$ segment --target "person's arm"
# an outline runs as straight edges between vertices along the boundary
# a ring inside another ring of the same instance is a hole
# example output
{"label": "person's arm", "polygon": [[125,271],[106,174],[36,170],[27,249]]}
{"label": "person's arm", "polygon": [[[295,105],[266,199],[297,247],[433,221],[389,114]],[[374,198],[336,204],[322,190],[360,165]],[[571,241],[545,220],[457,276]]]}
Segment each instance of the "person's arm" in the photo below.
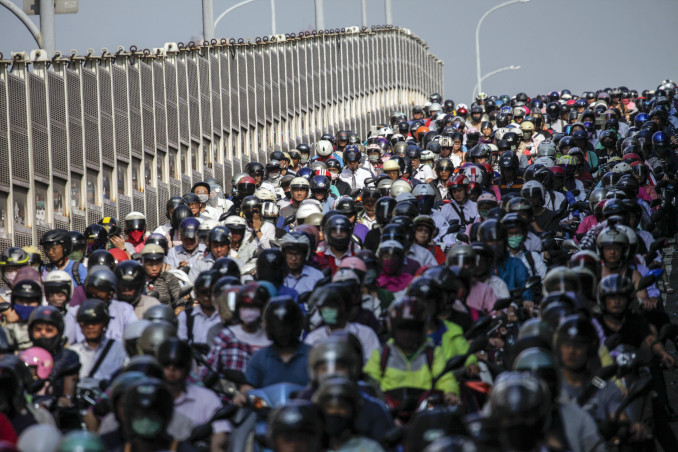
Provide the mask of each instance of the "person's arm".
{"label": "person's arm", "polygon": [[381,352],[379,348],[373,351],[363,369],[364,373],[370,376],[374,380],[381,386],[382,378],[381,366],[380,364]]}

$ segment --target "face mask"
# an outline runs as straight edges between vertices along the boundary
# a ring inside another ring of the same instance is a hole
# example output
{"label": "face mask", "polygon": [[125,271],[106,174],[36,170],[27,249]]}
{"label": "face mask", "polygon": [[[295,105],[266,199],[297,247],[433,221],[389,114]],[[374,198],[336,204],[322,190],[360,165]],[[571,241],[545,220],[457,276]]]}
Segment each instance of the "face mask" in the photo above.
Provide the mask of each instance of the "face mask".
{"label": "face mask", "polygon": [[15,311],[19,317],[23,322],[27,322],[30,316],[30,315],[36,307],[32,306],[18,304],[14,304],[14,309]]}
{"label": "face mask", "polygon": [[82,251],[76,251],[72,253],[67,257],[70,259],[70,260],[78,262],[82,260],[84,256],[84,252]]}
{"label": "face mask", "polygon": [[5,272],[4,274],[5,278],[10,285],[13,285],[16,277],[18,273],[18,271],[13,271],[15,272]]}
{"label": "face mask", "polygon": [[162,423],[157,420],[145,417],[139,418],[133,420],[131,424],[131,428],[133,432],[139,436],[146,438],[152,438],[157,436],[160,432],[162,428]]}
{"label": "face mask", "polygon": [[324,322],[329,325],[336,325],[338,322],[338,315],[339,313],[337,308],[322,307],[320,311],[321,311],[321,316]]}
{"label": "face mask", "polygon": [[200,203],[202,204],[206,204],[209,199],[209,195],[205,194],[199,194],[198,197]]}
{"label": "face mask", "polygon": [[381,261],[382,266],[383,270],[386,274],[392,275],[397,273],[401,266],[403,260],[393,257],[395,258],[386,258]]}
{"label": "face mask", "polygon": [[144,232],[145,231],[135,230],[134,231],[130,231],[128,234],[133,242],[138,243],[139,243],[143,240]]}
{"label": "face mask", "polygon": [[489,214],[489,211],[487,210],[479,210],[479,212],[480,216],[484,219],[486,219]]}
{"label": "face mask", "polygon": [[275,172],[273,173],[269,173],[269,179],[274,180],[278,179],[279,178],[281,173],[279,172]]}
{"label": "face mask", "polygon": [[513,249],[519,249],[522,244],[524,240],[524,236],[509,236],[508,239],[508,246]]}
{"label": "face mask", "polygon": [[52,354],[58,348],[61,338],[60,336],[56,336],[52,338],[41,338],[32,340],[34,346],[43,348]]}
{"label": "face mask", "polygon": [[342,436],[346,432],[350,430],[350,420],[342,416],[336,415],[325,415],[324,418],[324,429],[327,434],[330,438],[336,438]]}
{"label": "face mask", "polygon": [[258,320],[261,315],[261,311],[256,308],[240,308],[239,314],[241,321],[246,324],[251,324]]}
{"label": "face mask", "polygon": [[330,172],[331,178],[332,181],[338,180],[337,179],[339,175],[339,173],[337,172]]}
{"label": "face mask", "polygon": [[305,164],[308,163],[309,159],[309,156],[306,154],[302,154],[300,160],[301,164]]}

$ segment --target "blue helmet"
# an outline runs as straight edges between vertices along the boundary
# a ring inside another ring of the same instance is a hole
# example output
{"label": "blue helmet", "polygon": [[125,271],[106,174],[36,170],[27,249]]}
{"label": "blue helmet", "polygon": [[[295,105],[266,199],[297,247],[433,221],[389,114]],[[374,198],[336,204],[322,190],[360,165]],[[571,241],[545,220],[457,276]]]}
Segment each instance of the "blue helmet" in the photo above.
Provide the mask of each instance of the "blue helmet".
{"label": "blue helmet", "polygon": [[196,238],[198,233],[199,225],[200,227],[200,221],[194,217],[184,218],[180,224],[179,229],[179,233],[180,237],[184,238]]}
{"label": "blue helmet", "polygon": [[305,167],[299,170],[297,175],[300,177],[303,177],[307,179],[307,180],[311,178],[313,174],[313,172],[311,168]]}

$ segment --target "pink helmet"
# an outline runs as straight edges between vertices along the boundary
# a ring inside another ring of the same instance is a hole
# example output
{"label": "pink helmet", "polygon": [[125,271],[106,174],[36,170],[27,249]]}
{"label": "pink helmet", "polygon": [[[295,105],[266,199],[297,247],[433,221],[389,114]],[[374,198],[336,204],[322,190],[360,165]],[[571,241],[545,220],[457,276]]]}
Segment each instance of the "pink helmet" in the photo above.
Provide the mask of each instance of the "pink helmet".
{"label": "pink helmet", "polygon": [[44,349],[39,347],[32,347],[20,353],[20,358],[27,366],[36,368],[37,377],[43,380],[47,379],[51,373],[54,364],[52,355]]}
{"label": "pink helmet", "polygon": [[367,268],[363,260],[357,257],[347,257],[340,262],[339,268],[347,268],[356,271],[362,272],[363,274],[367,272]]}

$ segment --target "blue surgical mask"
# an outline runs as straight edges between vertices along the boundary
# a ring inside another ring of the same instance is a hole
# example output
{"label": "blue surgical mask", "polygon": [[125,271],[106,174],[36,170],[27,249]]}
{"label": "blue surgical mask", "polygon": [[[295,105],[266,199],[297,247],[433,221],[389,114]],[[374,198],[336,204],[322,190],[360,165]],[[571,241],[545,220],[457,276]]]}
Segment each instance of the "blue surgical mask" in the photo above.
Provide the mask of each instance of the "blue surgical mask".
{"label": "blue surgical mask", "polygon": [[36,307],[37,306],[32,306],[19,304],[15,304],[13,308],[19,317],[23,322],[27,322],[31,314]]}

